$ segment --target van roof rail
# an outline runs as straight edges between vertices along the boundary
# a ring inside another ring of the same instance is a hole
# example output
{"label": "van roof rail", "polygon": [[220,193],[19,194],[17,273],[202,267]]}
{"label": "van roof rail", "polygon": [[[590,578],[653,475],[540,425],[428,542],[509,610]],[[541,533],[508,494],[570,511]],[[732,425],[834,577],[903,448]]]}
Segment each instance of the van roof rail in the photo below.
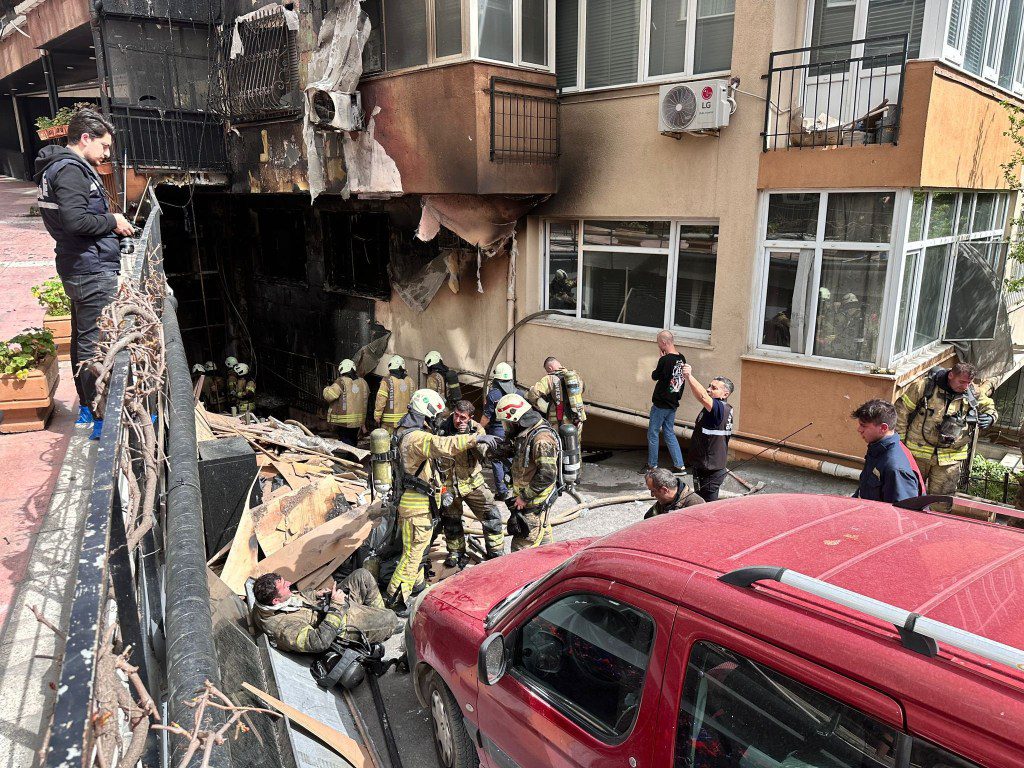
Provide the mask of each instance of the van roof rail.
{"label": "van roof rail", "polygon": [[898,632],[903,646],[915,652],[932,657],[938,654],[938,642],[969,652],[996,663],[1008,666],[1019,672],[1024,671],[1024,651],[897,607],[858,593],[786,568],[771,566],[752,566],[733,570],[718,577],[722,583],[750,589],[757,581],[774,581],[858,611],[894,625]]}

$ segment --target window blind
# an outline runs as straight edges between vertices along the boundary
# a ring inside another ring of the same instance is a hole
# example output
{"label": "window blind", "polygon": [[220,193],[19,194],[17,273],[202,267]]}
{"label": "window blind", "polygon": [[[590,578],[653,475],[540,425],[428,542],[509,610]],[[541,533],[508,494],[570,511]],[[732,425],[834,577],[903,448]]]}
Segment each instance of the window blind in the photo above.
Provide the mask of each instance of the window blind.
{"label": "window blind", "polygon": [[1024,18],[1024,0],[1009,0],[1005,35],[1000,59],[998,84],[1003,88],[1011,89],[1013,84],[1013,76],[1021,46],[1022,18]]}
{"label": "window blind", "polygon": [[[868,9],[866,32],[866,38],[894,35],[909,34],[908,58],[917,58],[919,54],[925,5],[925,0],[871,0]],[[898,42],[865,46],[867,56],[891,53],[898,50]]]}
{"label": "window blind", "polygon": [[557,84],[558,88],[573,88],[577,86],[578,80],[578,65],[579,0],[556,0],[556,55],[555,60],[556,66]]}
{"label": "window blind", "polygon": [[689,0],[651,0],[651,17],[649,34],[650,40],[650,49],[648,67],[649,75],[657,76],[684,72],[686,60],[686,7]]}
{"label": "window blind", "polygon": [[969,71],[975,74],[981,74],[988,21],[991,0],[973,0],[967,27],[965,58],[964,66]]}
{"label": "window blind", "polygon": [[640,0],[587,0],[586,20],[585,85],[589,88],[617,85],[637,81],[638,74]]}
{"label": "window blind", "polygon": [[964,0],[950,0],[950,15],[946,41],[948,46],[952,47],[959,50],[961,41],[961,37],[960,33],[962,22]]}
{"label": "window blind", "polygon": [[[841,45],[853,40],[855,5],[834,5],[830,6],[823,0],[816,0],[812,20],[812,46],[829,46],[823,50],[812,52],[811,63],[824,62],[839,58],[848,58],[850,53],[850,45]],[[812,71],[808,74],[818,74]]]}

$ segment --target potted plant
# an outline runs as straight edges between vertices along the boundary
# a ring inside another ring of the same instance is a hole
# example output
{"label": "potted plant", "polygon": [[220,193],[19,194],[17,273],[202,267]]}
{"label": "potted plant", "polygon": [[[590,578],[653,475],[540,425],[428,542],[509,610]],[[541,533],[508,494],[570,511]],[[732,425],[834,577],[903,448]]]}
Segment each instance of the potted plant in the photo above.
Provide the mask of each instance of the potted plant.
{"label": "potted plant", "polygon": [[43,327],[51,332],[57,351],[58,359],[62,361],[70,359],[71,326],[70,309],[70,301],[65,292],[61,280],[57,277],[53,277],[38,285],[31,288],[32,295],[36,298],[45,311]]}
{"label": "potted plant", "polygon": [[39,117],[35,122],[37,129],[37,134],[41,141],[46,141],[66,137],[68,130],[68,125],[72,116],[81,109],[85,108],[96,109],[95,105],[87,102],[79,102],[69,107],[61,107],[53,117]]}
{"label": "potted plant", "polygon": [[39,430],[45,427],[54,407],[53,396],[59,380],[55,346],[52,334],[48,330],[31,328],[5,342],[0,342],[0,434]]}

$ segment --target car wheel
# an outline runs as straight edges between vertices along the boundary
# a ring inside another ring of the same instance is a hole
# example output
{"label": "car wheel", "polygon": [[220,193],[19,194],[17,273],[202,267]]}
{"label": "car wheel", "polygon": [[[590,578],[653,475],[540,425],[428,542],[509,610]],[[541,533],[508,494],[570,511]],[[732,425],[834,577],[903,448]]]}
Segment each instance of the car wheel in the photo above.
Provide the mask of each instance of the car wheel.
{"label": "car wheel", "polygon": [[451,692],[437,673],[432,673],[427,682],[427,699],[434,736],[435,749],[442,768],[476,768],[479,764],[478,756],[474,745],[466,729],[459,705]]}

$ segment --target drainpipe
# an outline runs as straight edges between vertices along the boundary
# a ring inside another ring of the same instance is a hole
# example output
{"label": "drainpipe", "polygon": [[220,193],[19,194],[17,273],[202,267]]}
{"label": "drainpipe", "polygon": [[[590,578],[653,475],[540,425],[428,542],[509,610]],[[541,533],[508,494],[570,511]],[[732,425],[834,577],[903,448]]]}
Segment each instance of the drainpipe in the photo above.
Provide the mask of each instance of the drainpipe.
{"label": "drainpipe", "polygon": [[[737,433],[730,439],[729,448],[739,453],[753,455],[760,453],[759,459],[794,467],[820,472],[827,475],[858,481],[861,471],[832,461],[807,457],[784,450],[781,446],[771,447],[773,442],[765,438],[755,438]],[[616,407],[587,402],[588,413],[597,415],[646,429],[649,422],[648,416],[642,413]],[[677,435],[687,440],[693,437],[693,428],[676,420],[674,430]],[[830,452],[831,457],[852,461],[861,461],[855,457]],[[800,449],[820,453],[819,449],[789,444]]]}

